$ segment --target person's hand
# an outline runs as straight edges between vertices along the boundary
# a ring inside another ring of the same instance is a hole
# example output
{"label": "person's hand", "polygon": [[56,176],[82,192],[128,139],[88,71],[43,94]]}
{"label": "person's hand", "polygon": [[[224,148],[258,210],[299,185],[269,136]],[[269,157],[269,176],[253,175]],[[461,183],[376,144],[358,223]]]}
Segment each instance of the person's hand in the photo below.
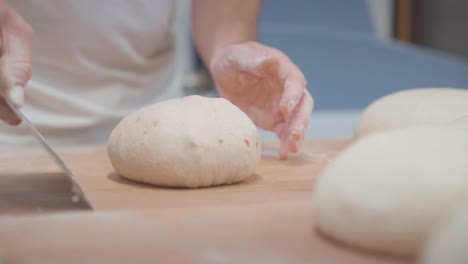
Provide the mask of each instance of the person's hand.
{"label": "person's hand", "polygon": [[33,31],[30,25],[22,18],[4,1],[0,0],[0,97],[0,119],[11,125],[18,125],[21,121],[9,108],[3,98],[8,97],[17,107],[21,107],[23,103],[24,93],[23,89],[31,77],[32,72],[31,67],[31,53],[33,38]]}
{"label": "person's hand", "polygon": [[245,43],[229,45],[216,51],[210,63],[210,69],[220,95],[235,104],[249,116],[256,125],[265,130],[274,131],[281,140],[280,155],[282,159],[286,159],[289,153],[297,153],[303,139],[313,107],[313,100],[306,88],[306,81],[304,76],[298,68],[285,54],[278,50],[255,42],[247,42]]}

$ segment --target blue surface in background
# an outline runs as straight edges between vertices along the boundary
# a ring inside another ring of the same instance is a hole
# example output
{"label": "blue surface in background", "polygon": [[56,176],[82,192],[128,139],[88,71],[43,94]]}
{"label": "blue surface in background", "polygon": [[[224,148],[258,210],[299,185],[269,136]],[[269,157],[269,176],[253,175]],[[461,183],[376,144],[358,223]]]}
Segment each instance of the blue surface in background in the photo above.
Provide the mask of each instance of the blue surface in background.
{"label": "blue surface in background", "polygon": [[262,42],[278,48],[290,56],[305,74],[308,81],[308,87],[314,96],[317,110],[322,109],[361,109],[375,99],[385,94],[403,89],[418,87],[451,87],[468,88],[468,62],[437,53],[427,51],[417,48],[394,43],[385,44],[369,39],[357,39],[317,34],[301,35],[287,33],[277,34],[270,33],[259,36]]}
{"label": "blue surface in background", "polygon": [[316,27],[333,28],[343,30],[350,30],[374,35],[373,27],[371,23],[366,0],[263,0],[260,18],[260,22],[289,24],[300,25],[312,25]]}
{"label": "blue surface in background", "polygon": [[384,95],[398,90],[419,87],[449,87],[468,88],[468,60],[412,45],[405,45],[397,42],[383,43],[375,37],[367,8],[367,0],[316,0],[312,1],[298,0],[289,1],[277,0],[264,0],[259,29],[259,41],[280,49],[292,58],[305,74],[315,100],[316,110],[362,109],[374,100]]}

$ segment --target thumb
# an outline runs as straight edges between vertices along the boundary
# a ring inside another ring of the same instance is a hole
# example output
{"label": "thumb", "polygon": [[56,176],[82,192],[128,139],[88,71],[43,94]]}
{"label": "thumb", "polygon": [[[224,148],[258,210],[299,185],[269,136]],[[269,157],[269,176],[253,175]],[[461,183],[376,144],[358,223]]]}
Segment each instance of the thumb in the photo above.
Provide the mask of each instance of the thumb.
{"label": "thumb", "polygon": [[23,105],[24,101],[24,93],[23,89],[25,89],[21,86],[16,85],[11,88],[12,89],[7,89],[7,93],[6,95],[17,107],[21,107]]}
{"label": "thumb", "polygon": [[31,61],[31,53],[33,37],[33,31],[29,24],[12,9],[10,8],[5,15],[4,23],[1,27],[1,47],[0,70],[0,84],[3,95],[8,97],[12,101],[19,107],[23,104],[24,93],[23,89],[32,76]]}

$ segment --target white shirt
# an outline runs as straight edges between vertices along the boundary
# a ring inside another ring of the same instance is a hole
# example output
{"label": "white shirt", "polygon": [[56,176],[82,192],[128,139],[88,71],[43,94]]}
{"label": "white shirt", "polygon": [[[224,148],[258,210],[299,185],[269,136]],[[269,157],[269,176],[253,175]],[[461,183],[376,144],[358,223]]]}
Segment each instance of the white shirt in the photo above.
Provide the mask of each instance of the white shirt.
{"label": "white shirt", "polygon": [[[172,97],[180,96],[181,89],[174,87],[175,71],[175,46],[171,28],[174,11],[173,0],[115,0],[111,1],[75,0],[18,0],[9,2],[17,12],[30,23],[35,32],[35,38],[32,63],[33,76],[26,89],[23,111],[43,134],[50,143],[61,145],[105,143],[111,131],[120,120],[129,113],[154,102]],[[0,145],[17,144],[24,145],[34,141],[25,126],[13,127],[0,125]]]}

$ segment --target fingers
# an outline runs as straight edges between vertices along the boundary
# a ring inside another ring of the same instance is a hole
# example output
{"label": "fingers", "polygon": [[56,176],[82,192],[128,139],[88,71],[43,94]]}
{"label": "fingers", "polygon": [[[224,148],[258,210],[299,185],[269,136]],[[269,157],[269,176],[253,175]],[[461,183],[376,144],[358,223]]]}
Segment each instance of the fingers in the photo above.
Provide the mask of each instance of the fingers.
{"label": "fingers", "polygon": [[286,159],[289,153],[297,153],[301,146],[308,124],[313,107],[313,100],[306,88],[307,83],[303,74],[295,64],[284,54],[281,54],[275,57],[277,64],[270,63],[271,65],[276,66],[276,72],[279,80],[282,81],[284,89],[280,100],[279,107],[285,121],[276,127],[275,131],[281,141],[280,150],[280,159]]}
{"label": "fingers", "polygon": [[261,61],[257,65],[256,70],[262,73],[270,73],[277,76],[278,79],[283,87],[283,92],[280,100],[279,107],[280,111],[285,119],[288,120],[300,102],[307,83],[303,73],[299,70],[295,64],[293,64],[287,56],[281,53],[268,56],[261,57]]}
{"label": "fingers", "polygon": [[287,58],[281,59],[285,61],[283,61],[278,68],[278,76],[283,82],[284,89],[283,94],[280,100],[280,110],[283,115],[285,119],[289,119],[291,115],[299,104],[302,96],[307,84],[306,80],[302,72],[286,57]]}
{"label": "fingers", "polygon": [[280,146],[279,153],[280,159],[284,160],[287,159],[289,150],[287,134],[287,127],[286,123],[280,123],[275,127],[274,131],[280,140]]}
{"label": "fingers", "polygon": [[288,125],[287,131],[289,142],[289,150],[294,153],[297,153],[304,138],[305,134],[313,108],[313,98],[307,90],[304,90],[300,103],[293,115]]}
{"label": "fingers", "polygon": [[31,67],[31,53],[33,37],[33,33],[32,29],[28,23],[16,13],[13,9],[9,8],[5,15],[4,25],[1,25],[1,48],[0,71],[1,88],[4,96],[8,96],[17,106],[21,106],[23,103],[23,89],[31,77],[32,72]]}
{"label": "fingers", "polygon": [[18,118],[7,105],[3,98],[0,98],[0,120],[2,120],[6,123],[10,125],[17,125],[21,123],[21,119]]}
{"label": "fingers", "polygon": [[[23,105],[24,97],[24,88],[32,76],[31,63],[31,53],[33,38],[33,31],[30,25],[12,9],[6,6],[2,13],[1,35],[0,37],[1,41],[0,76],[0,96],[9,98],[15,106],[20,107]],[[21,121],[11,110],[3,99],[0,99],[0,119],[11,125],[18,125]]]}
{"label": "fingers", "polygon": [[9,89],[8,92],[6,94],[16,107],[20,107],[23,105],[24,99],[24,91],[23,87],[16,85]]}
{"label": "fingers", "polygon": [[293,113],[292,112],[291,118],[288,122],[282,123],[275,128],[275,132],[278,136],[281,142],[280,149],[280,159],[286,159],[289,153],[297,153],[301,147],[313,108],[313,99],[307,90],[303,90],[303,94],[299,104]]}

